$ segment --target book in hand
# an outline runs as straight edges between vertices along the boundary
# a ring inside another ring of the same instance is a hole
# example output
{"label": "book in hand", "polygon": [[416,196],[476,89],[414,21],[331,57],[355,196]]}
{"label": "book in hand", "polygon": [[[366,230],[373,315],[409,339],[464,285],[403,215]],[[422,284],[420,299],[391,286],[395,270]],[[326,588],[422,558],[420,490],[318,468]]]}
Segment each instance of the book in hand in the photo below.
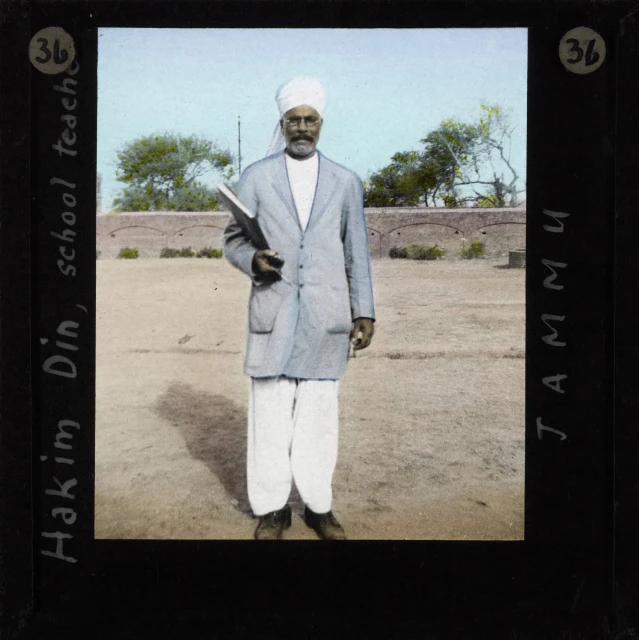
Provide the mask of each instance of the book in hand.
{"label": "book in hand", "polygon": [[[238,224],[242,229],[249,240],[258,250],[269,250],[268,243],[260,227],[255,214],[248,209],[239,199],[226,183],[220,182],[217,187],[220,196],[223,203],[229,210]],[[277,269],[281,268],[284,262],[277,253],[273,256],[268,256],[267,259],[271,265]],[[282,275],[279,269],[277,272],[280,278],[289,284],[289,280]]]}
{"label": "book in hand", "polygon": [[230,187],[221,181],[217,186],[218,191],[222,201],[225,206],[231,213],[250,241],[258,250],[266,250],[270,248],[260,227],[255,214],[248,209],[237,197]]}

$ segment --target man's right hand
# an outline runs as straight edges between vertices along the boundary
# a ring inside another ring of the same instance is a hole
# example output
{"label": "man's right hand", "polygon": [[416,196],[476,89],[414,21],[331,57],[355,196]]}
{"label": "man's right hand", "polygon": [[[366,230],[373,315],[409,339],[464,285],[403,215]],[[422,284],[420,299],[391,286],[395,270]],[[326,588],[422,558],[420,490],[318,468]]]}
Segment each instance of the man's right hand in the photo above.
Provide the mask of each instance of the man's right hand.
{"label": "man's right hand", "polygon": [[274,250],[259,250],[255,252],[252,263],[253,272],[257,275],[263,276],[267,278],[280,279],[279,270],[284,263],[284,262]]}

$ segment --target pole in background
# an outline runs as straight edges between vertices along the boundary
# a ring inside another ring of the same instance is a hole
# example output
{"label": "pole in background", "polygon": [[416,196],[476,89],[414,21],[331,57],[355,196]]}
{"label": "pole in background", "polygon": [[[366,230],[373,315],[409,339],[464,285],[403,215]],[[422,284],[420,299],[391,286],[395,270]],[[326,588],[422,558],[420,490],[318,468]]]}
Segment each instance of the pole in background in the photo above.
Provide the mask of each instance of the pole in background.
{"label": "pole in background", "polygon": [[238,175],[241,175],[241,124],[240,117],[238,114]]}

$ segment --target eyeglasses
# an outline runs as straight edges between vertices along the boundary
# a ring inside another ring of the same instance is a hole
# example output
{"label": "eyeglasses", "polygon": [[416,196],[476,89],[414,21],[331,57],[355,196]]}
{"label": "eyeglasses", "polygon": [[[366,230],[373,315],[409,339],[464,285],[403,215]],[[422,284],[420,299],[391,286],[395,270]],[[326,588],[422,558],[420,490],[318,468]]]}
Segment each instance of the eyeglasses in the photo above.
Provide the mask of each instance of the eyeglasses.
{"label": "eyeglasses", "polygon": [[284,122],[287,127],[293,128],[297,128],[304,122],[307,126],[312,127],[316,126],[319,122],[319,118],[313,116],[301,117],[295,116],[297,117],[292,117],[284,118]]}

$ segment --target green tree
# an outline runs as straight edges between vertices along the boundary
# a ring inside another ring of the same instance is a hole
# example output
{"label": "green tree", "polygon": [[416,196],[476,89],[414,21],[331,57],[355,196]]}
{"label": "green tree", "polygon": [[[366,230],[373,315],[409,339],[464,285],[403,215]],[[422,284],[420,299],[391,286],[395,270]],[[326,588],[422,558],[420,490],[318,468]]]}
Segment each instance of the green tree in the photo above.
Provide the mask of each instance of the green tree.
{"label": "green tree", "polygon": [[510,160],[510,151],[512,135],[515,127],[511,125],[507,116],[500,107],[481,104],[481,112],[478,123],[473,125],[474,141],[474,154],[471,161],[460,165],[458,185],[469,186],[474,194],[467,200],[475,202],[477,206],[516,206],[518,194],[524,191],[516,189],[519,177]]}
{"label": "green tree", "polygon": [[141,137],[123,147],[118,153],[116,178],[127,185],[113,203],[115,211],[191,211],[214,210],[218,208],[215,190],[198,179],[210,172],[221,172],[223,177],[228,180],[234,176],[233,159],[230,151],[220,149],[214,142],[195,136],[184,136],[172,134]]}
{"label": "green tree", "polygon": [[391,164],[370,176],[366,182],[365,197],[366,206],[374,207],[391,206],[416,206],[422,198],[427,202],[429,192],[436,187],[436,169],[432,163],[425,161],[423,155],[416,151],[396,153],[392,158]]}
{"label": "green tree", "polygon": [[510,143],[513,130],[506,116],[499,106],[482,105],[478,120],[471,123],[464,123],[451,118],[442,122],[438,128],[430,132],[421,141],[423,148],[418,151],[395,153],[390,164],[372,175],[366,185],[365,201],[368,206],[397,206],[414,205],[422,201],[425,205],[455,207],[470,203],[476,206],[500,206],[517,204],[517,185],[519,177],[510,160]]}
{"label": "green tree", "polygon": [[477,144],[477,134],[473,126],[449,118],[437,128],[420,141],[424,146],[423,156],[433,165],[436,178],[436,183],[432,193],[432,201],[435,206],[439,200],[447,207],[455,207],[464,204],[464,199],[459,193],[459,188],[464,176],[463,172],[469,161],[478,164],[481,160],[481,153]]}

